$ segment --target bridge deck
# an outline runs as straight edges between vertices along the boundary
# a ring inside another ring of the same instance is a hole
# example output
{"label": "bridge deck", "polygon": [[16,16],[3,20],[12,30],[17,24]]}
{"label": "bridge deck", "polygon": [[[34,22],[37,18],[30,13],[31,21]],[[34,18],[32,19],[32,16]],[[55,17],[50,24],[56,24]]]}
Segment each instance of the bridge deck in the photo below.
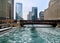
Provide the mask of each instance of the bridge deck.
{"label": "bridge deck", "polygon": [[22,26],[26,24],[46,24],[57,25],[57,23],[60,23],[60,20],[20,20],[20,25]]}

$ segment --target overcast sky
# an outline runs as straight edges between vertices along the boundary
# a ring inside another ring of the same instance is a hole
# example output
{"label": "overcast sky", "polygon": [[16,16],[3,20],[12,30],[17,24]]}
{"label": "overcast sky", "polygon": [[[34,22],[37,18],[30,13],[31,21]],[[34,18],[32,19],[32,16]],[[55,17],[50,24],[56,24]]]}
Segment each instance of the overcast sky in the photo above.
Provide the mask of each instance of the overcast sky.
{"label": "overcast sky", "polygon": [[[49,0],[15,0],[15,2],[14,4],[17,5],[15,3],[22,3],[23,5],[23,18],[26,19],[27,19],[27,14],[30,13],[28,12],[32,10],[32,7],[37,7],[38,9],[38,14],[40,11],[44,11],[44,8],[45,10],[48,6]],[[16,7],[16,6],[15,5],[15,7]]]}

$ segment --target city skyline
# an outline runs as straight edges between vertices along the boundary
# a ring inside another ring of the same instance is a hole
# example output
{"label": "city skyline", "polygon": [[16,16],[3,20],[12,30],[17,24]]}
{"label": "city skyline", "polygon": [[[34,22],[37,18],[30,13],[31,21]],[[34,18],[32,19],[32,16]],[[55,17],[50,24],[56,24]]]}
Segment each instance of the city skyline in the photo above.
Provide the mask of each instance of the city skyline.
{"label": "city skyline", "polygon": [[26,19],[27,19],[27,15],[29,12],[30,10],[31,12],[32,7],[37,7],[38,9],[38,15],[40,11],[44,11],[44,9],[48,8],[48,5],[50,0],[27,0],[29,1],[25,0],[15,0],[15,4],[16,2],[21,3],[23,4],[23,18]]}

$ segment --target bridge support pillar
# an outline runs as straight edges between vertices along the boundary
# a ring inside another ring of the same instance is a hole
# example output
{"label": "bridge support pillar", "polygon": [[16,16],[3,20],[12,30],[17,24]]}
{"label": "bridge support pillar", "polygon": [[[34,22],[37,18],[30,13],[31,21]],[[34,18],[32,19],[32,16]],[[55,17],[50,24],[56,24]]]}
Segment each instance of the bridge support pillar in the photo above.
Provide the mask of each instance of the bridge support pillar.
{"label": "bridge support pillar", "polygon": [[17,22],[17,27],[20,27],[20,22]]}
{"label": "bridge support pillar", "polygon": [[60,27],[60,22],[59,24],[58,22],[56,27]]}
{"label": "bridge support pillar", "polygon": [[0,26],[0,30],[1,28],[3,26]]}
{"label": "bridge support pillar", "polygon": [[51,25],[54,27],[55,27],[58,25],[56,24]]}
{"label": "bridge support pillar", "polygon": [[20,24],[20,27],[23,27],[23,24]]}
{"label": "bridge support pillar", "polygon": [[20,23],[20,27],[23,27],[23,23]]}

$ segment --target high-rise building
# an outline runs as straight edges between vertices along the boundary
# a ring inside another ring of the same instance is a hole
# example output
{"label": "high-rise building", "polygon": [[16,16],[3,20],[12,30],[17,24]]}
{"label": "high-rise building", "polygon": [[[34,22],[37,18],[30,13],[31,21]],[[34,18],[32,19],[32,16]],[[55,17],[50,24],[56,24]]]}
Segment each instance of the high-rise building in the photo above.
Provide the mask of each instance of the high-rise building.
{"label": "high-rise building", "polygon": [[13,13],[14,7],[13,9],[14,5],[14,0],[0,0],[0,20],[3,19],[13,19],[14,18],[13,16],[14,14],[13,15],[14,11]]}
{"label": "high-rise building", "polygon": [[32,20],[32,13],[31,10],[27,16],[27,20]]}
{"label": "high-rise building", "polygon": [[29,20],[30,19],[30,15],[28,14],[27,16],[27,20]]}
{"label": "high-rise building", "polygon": [[44,11],[41,11],[39,14],[39,18],[40,20],[44,20]]}
{"label": "high-rise building", "polygon": [[9,7],[8,6],[9,9],[9,18],[13,20],[14,20],[14,0],[10,0],[8,1]]}
{"label": "high-rise building", "polygon": [[16,20],[22,20],[22,3],[16,3]]}
{"label": "high-rise building", "polygon": [[32,20],[37,20],[37,7],[32,7]]}

